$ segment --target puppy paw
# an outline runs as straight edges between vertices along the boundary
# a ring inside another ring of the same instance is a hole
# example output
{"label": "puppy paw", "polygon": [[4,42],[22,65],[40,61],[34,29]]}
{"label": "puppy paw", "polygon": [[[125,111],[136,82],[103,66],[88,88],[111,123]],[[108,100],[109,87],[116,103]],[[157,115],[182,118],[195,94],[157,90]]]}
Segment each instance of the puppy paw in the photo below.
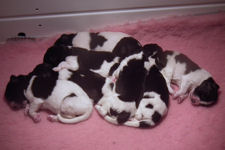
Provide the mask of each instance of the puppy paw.
{"label": "puppy paw", "polygon": [[58,121],[57,116],[55,115],[48,115],[47,119],[51,122],[55,122]]}
{"label": "puppy paw", "polygon": [[28,116],[29,112],[29,105],[27,104],[24,110],[24,115],[27,116]]}
{"label": "puppy paw", "polygon": [[41,121],[41,117],[40,114],[36,113],[38,114],[36,114],[33,116],[33,120],[35,123],[39,123]]}
{"label": "puppy paw", "polygon": [[52,70],[56,72],[58,72],[63,68],[59,67],[54,67]]}

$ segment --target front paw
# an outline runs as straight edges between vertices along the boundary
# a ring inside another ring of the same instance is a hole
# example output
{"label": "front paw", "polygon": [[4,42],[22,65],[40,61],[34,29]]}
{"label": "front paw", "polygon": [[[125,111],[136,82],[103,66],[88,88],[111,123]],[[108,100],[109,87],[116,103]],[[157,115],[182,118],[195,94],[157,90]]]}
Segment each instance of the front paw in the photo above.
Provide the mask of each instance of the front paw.
{"label": "front paw", "polygon": [[58,72],[63,68],[59,67],[54,67],[52,70],[56,72]]}
{"label": "front paw", "polygon": [[175,93],[172,87],[170,86],[169,85],[168,90],[171,95],[175,95],[173,94]]}
{"label": "front paw", "polygon": [[51,122],[55,122],[59,120],[58,119],[56,115],[50,115],[46,118]]}
{"label": "front paw", "polygon": [[178,104],[181,104],[188,96],[188,94],[184,94],[182,95],[175,93],[173,96],[174,99],[177,99]]}
{"label": "front paw", "polygon": [[41,121],[41,117],[39,113],[38,113],[34,115],[33,116],[32,118],[35,123],[39,123]]}

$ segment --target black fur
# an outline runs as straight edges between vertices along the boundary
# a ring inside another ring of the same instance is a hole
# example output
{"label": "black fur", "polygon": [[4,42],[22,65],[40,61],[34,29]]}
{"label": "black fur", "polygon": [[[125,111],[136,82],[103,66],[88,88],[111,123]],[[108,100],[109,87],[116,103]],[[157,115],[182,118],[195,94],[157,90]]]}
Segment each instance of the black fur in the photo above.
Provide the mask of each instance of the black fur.
{"label": "black fur", "polygon": [[142,49],[146,58],[148,58],[150,56],[155,59],[155,62],[158,68],[160,69],[164,67],[165,67],[166,63],[165,61],[164,63],[164,61],[166,57],[164,55],[163,50],[159,45],[155,44],[147,44],[145,45],[144,45]]}
{"label": "black fur", "polygon": [[186,69],[184,74],[187,74],[193,71],[195,71],[199,69],[200,69],[200,67],[186,56],[184,54],[180,54],[175,57],[176,63],[179,63],[177,62],[181,63],[185,63],[186,65]]}
{"label": "black fur", "polygon": [[5,92],[5,96],[6,100],[9,104],[12,102],[13,102],[17,105],[13,106],[13,109],[17,110],[18,109],[23,108],[23,102],[28,100],[26,98],[24,95],[24,89],[26,89],[29,83],[29,78],[27,76],[23,75],[16,76],[12,75],[10,78],[10,80],[7,85]]}
{"label": "black fur", "polygon": [[5,95],[7,102],[12,102],[16,103],[15,107],[21,108],[23,106],[23,102],[26,101],[28,102],[25,96],[24,95],[24,90],[27,89],[29,82],[32,76],[37,76],[34,80],[33,84],[32,89],[36,97],[44,98],[51,93],[52,89],[55,85],[56,78],[58,78],[58,73],[56,73],[53,71],[52,70],[52,66],[44,63],[45,64],[41,64],[37,65],[33,71],[27,75],[22,75],[16,76],[12,75],[8,84],[6,88]]}
{"label": "black fur", "polygon": [[73,46],[72,42],[74,38],[76,35],[77,34],[64,34],[62,35],[56,40],[55,45],[62,46]]}
{"label": "black fur", "polygon": [[105,82],[105,78],[101,77],[101,76],[90,71],[83,71],[77,70],[79,71],[72,72],[72,76],[69,79],[69,80],[74,82],[80,86],[88,95],[90,98],[94,100],[94,104],[96,104],[100,99],[103,95],[101,91],[102,87]]}
{"label": "black fur", "polygon": [[149,92],[153,91],[159,94],[162,100],[163,100],[167,107],[168,107],[169,99],[169,94],[165,79],[164,78],[162,74],[161,74],[159,70],[156,66],[152,66],[148,73],[148,74],[145,81],[145,90],[143,91],[148,92]]}
{"label": "black fur", "polygon": [[138,107],[139,106],[140,100],[143,95],[144,84],[147,71],[146,70],[144,67],[144,61],[142,60],[138,60],[134,59],[129,61],[127,66],[125,66],[121,72],[120,71],[119,76],[116,82],[116,93],[118,93],[121,100],[127,102],[136,102],[136,106]]}
{"label": "black fur", "polygon": [[99,69],[105,59],[107,62],[111,62],[115,57],[115,55],[109,52],[91,51],[85,50],[87,49],[77,48],[70,48],[62,46],[54,46],[50,48],[49,48],[46,53],[44,57],[44,62],[50,64],[55,67],[56,66],[61,62],[64,61],[67,56],[78,56],[78,60],[79,68],[80,70]]}
{"label": "black fur", "polygon": [[205,102],[209,102],[216,103],[218,99],[218,93],[219,85],[217,84],[216,83],[213,79],[214,78],[209,77],[211,78],[209,78],[201,83],[200,86],[199,86],[194,90],[193,94],[199,97],[201,101]]}
{"label": "black fur", "polygon": [[96,48],[98,46],[103,46],[103,44],[108,40],[106,38],[100,35],[98,34],[100,33],[90,33],[91,40],[90,43],[90,49],[92,50]]}
{"label": "black fur", "polygon": [[140,43],[135,39],[131,37],[125,37],[123,38],[119,41],[115,47],[112,52],[117,56],[122,57],[120,58],[124,58],[133,54],[138,53],[141,51],[141,47],[142,48]]}

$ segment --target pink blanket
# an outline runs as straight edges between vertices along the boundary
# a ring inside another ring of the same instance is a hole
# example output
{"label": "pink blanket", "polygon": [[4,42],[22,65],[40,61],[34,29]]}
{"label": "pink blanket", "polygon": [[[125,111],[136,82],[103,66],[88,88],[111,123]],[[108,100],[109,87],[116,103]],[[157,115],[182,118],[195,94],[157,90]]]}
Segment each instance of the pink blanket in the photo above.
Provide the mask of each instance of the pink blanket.
{"label": "pink blanket", "polygon": [[168,115],[159,125],[151,129],[139,129],[122,126],[117,126],[110,124],[105,121],[94,111],[90,119],[79,124],[69,125],[58,123],[52,123],[47,120],[47,112],[41,112],[42,121],[36,125],[29,117],[25,117],[22,110],[18,111],[12,111],[7,105],[4,100],[4,96],[5,88],[11,74],[19,75],[20,74],[26,74],[32,70],[36,65],[42,62],[43,56],[47,48],[52,45],[58,36],[41,39],[34,41],[12,41],[0,46],[0,57],[1,71],[0,78],[1,82],[0,91],[1,96],[0,105],[0,149],[5,150],[37,150],[41,149],[46,150],[121,150],[165,150],[169,149],[174,150],[224,150],[225,148],[225,66],[225,13],[208,15],[183,17],[173,17],[157,20],[151,20],[117,26],[107,27],[103,29],[96,29],[92,31],[121,31],[132,35],[139,40],[142,44],[151,43],[158,43],[164,50],[175,50],[184,53],[201,66],[210,72],[216,81],[220,86],[220,94],[218,103],[212,107],[196,107],[192,105],[189,99],[185,100],[182,104],[178,104],[171,97]]}

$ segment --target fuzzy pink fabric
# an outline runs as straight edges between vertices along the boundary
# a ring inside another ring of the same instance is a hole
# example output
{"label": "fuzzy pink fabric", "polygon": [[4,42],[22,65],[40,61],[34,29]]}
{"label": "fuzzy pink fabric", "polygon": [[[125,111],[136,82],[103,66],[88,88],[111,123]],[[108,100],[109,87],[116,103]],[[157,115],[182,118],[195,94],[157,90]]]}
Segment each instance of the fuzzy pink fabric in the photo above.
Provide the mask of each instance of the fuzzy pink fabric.
{"label": "fuzzy pink fabric", "polygon": [[164,49],[176,50],[182,52],[188,56],[202,67],[209,71],[220,86],[220,91],[219,102],[212,107],[196,107],[192,105],[189,99],[185,100],[182,104],[179,104],[171,98],[168,114],[164,120],[156,127],[152,129],[139,129],[122,126],[117,126],[110,124],[105,121],[94,111],[90,119],[84,122],[77,124],[69,125],[58,123],[52,123],[47,120],[47,112],[41,112],[42,121],[36,125],[29,117],[24,116],[23,111],[13,111],[8,107],[4,101],[4,96],[5,88],[11,74],[19,75],[20,74],[26,74],[32,70],[36,65],[42,62],[43,56],[47,48],[52,45],[58,36],[32,41],[11,41],[0,46],[0,57],[1,71],[0,78],[1,82],[0,91],[0,106],[0,149],[5,150],[37,150],[41,149],[46,150],[122,150],[165,150],[169,149],[174,150],[225,150],[225,144],[225,68],[225,13],[213,14],[200,16],[178,17],[173,17],[157,20],[140,21],[135,23],[109,27],[92,31],[121,31],[132,35],[144,44],[149,43],[157,43]]}

